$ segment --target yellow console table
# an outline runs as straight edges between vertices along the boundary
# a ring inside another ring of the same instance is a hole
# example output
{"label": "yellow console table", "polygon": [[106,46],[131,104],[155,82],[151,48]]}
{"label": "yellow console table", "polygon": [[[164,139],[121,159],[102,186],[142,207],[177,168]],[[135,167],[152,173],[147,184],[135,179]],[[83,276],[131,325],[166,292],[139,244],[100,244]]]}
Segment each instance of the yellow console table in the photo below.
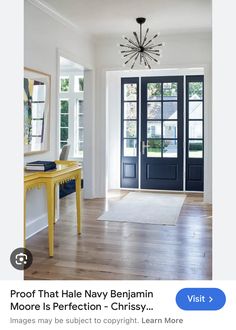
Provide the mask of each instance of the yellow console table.
{"label": "yellow console table", "polygon": [[48,232],[49,252],[49,256],[53,258],[54,252],[54,234],[55,212],[55,189],[56,185],[75,179],[76,185],[76,196],[77,218],[77,228],[78,234],[81,234],[81,168],[76,161],[56,161],[57,165],[57,169],[43,172],[38,171],[36,172],[29,171],[25,171],[24,176],[24,236],[26,240],[26,194],[28,190],[35,188],[39,188],[44,184],[46,188],[47,197],[48,219]]}

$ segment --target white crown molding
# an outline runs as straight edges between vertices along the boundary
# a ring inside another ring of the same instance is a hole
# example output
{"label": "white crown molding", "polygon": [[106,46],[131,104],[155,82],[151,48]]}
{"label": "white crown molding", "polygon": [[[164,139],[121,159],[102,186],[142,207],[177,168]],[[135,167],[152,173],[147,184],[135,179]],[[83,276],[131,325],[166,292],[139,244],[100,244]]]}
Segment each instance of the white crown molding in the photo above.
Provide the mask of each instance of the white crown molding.
{"label": "white crown molding", "polygon": [[60,23],[71,29],[75,32],[79,34],[83,34],[86,37],[90,38],[91,36],[86,31],[82,31],[78,26],[62,15],[54,9],[49,6],[44,1],[40,0],[25,0],[28,2],[50,16],[56,20]]}

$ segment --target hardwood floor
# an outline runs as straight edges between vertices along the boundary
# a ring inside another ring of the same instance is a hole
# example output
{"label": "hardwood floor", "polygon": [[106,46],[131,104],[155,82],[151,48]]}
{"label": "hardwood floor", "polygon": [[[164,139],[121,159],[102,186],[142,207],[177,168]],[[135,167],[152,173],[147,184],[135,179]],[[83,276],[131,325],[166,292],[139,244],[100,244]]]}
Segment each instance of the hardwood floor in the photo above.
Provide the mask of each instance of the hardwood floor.
{"label": "hardwood floor", "polygon": [[84,200],[82,214],[83,224],[81,237],[76,234],[75,198],[73,194],[61,199],[60,204],[61,219],[55,224],[55,258],[48,258],[48,238],[46,229],[27,240],[27,246],[33,254],[33,265],[25,273],[25,280],[40,280],[44,279],[51,280],[208,280],[212,278],[212,228],[211,205],[203,203],[201,194],[188,194],[182,209],[176,226],[170,226],[100,221],[96,221],[97,217],[101,215],[110,202],[121,198],[128,192],[122,191],[110,191],[108,199]]}

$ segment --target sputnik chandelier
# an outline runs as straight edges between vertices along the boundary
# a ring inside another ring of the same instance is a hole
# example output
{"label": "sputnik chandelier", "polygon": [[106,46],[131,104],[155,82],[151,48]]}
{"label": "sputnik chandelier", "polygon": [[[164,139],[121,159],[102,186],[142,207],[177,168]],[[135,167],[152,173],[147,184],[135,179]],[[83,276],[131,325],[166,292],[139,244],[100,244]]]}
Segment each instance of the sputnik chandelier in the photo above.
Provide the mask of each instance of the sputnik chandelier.
{"label": "sputnik chandelier", "polygon": [[140,25],[140,30],[139,37],[136,32],[132,32],[135,38],[134,40],[124,36],[123,38],[127,43],[118,45],[123,49],[119,52],[123,55],[125,61],[124,64],[130,64],[132,70],[137,60],[141,64],[139,65],[143,65],[151,70],[150,62],[153,61],[159,64],[159,57],[161,56],[160,49],[165,44],[163,43],[154,44],[155,40],[159,35],[158,33],[154,35],[151,39],[148,40],[149,27],[148,27],[143,38],[142,25],[145,23],[146,19],[142,17],[138,17],[140,18],[136,18],[136,22]]}

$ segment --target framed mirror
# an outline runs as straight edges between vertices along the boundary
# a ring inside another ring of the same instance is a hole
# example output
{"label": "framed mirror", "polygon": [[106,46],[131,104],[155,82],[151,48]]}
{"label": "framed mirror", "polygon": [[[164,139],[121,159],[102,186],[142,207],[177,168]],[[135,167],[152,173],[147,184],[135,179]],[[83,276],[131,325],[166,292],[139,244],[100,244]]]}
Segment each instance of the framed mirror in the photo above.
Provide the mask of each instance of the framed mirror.
{"label": "framed mirror", "polygon": [[49,130],[50,108],[51,77],[50,75],[33,69],[25,68],[24,71],[24,152],[26,156],[28,154],[41,153],[49,151],[49,140],[50,134]]}

